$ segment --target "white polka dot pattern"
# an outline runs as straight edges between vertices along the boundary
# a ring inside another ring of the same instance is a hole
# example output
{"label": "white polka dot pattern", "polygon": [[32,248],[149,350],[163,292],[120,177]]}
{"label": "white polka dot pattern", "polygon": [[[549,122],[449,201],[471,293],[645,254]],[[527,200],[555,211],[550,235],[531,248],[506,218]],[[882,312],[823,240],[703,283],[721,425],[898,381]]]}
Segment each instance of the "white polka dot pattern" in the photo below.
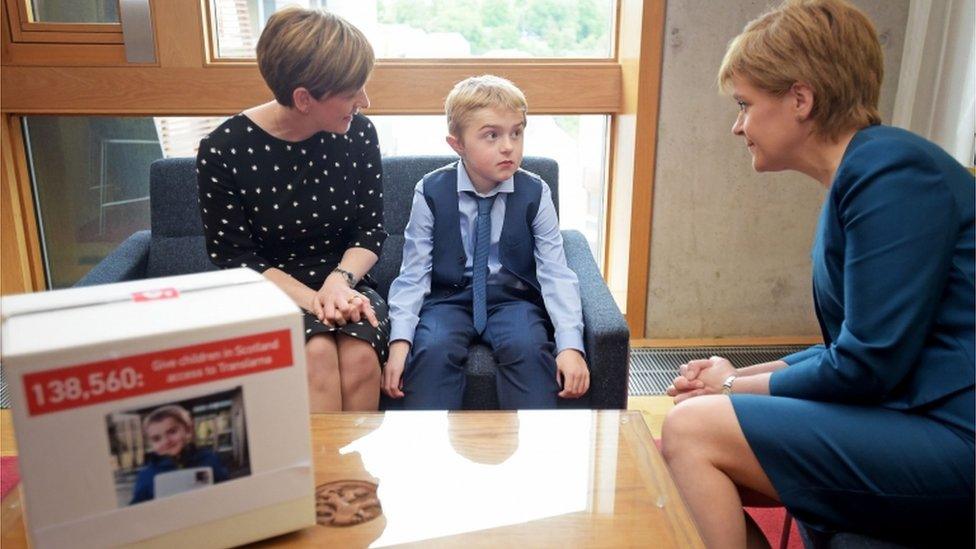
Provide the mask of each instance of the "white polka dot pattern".
{"label": "white polka dot pattern", "polygon": [[357,114],[345,136],[322,132],[294,144],[271,136],[243,114],[229,119],[201,142],[197,162],[201,213],[205,227],[208,255],[217,266],[224,268],[248,266],[262,270],[273,264],[309,286],[317,287],[350,246],[365,248],[379,255],[387,233],[382,228],[382,178],[380,153],[375,129],[366,117]]}

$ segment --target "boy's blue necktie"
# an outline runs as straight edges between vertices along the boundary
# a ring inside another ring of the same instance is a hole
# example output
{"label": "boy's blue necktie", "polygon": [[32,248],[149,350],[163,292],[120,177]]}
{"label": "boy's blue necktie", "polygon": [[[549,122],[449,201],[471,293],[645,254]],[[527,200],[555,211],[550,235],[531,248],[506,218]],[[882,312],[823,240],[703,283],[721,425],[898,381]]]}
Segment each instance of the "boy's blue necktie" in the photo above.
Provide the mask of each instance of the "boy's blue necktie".
{"label": "boy's blue necktie", "polygon": [[473,263],[472,268],[473,314],[474,326],[478,334],[483,334],[487,321],[486,299],[487,295],[488,260],[491,241],[491,224],[490,213],[496,195],[489,197],[481,197],[475,196],[478,206],[478,215],[476,221],[476,226]]}

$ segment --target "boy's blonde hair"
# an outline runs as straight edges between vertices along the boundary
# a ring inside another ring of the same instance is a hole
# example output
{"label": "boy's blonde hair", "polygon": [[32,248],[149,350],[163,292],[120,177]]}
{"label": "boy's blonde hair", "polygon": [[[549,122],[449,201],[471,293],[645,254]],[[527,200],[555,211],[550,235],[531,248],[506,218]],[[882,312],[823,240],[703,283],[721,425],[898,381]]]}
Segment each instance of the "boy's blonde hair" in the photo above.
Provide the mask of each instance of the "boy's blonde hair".
{"label": "boy's blonde hair", "polygon": [[473,112],[479,109],[489,107],[502,107],[521,113],[524,125],[526,123],[527,103],[523,92],[509,80],[493,75],[484,75],[468,78],[457,83],[448,95],[445,102],[445,110],[450,134],[460,139],[465,125],[469,120]]}
{"label": "boy's blonde hair", "polygon": [[290,6],[275,13],[269,18],[257,44],[256,53],[260,73],[280,104],[287,107],[293,106],[292,92],[299,87],[306,87],[315,99],[361,88],[367,81],[375,62],[373,49],[362,32],[344,19],[326,11]]}
{"label": "boy's blonde hair", "polygon": [[774,95],[784,95],[797,82],[810,86],[815,96],[811,117],[821,135],[835,139],[843,132],[881,123],[881,117],[877,107],[883,75],[883,54],[874,26],[865,14],[844,0],[786,0],[780,5],[747,24],[742,33],[731,41],[718,74],[719,88],[726,93],[731,93],[733,76],[745,79],[757,88]]}
{"label": "boy's blonde hair", "polygon": [[172,419],[185,427],[189,434],[194,433],[192,416],[186,409],[178,405],[166,405],[155,409],[144,418],[142,426],[144,430],[152,423],[156,423],[168,418]]}

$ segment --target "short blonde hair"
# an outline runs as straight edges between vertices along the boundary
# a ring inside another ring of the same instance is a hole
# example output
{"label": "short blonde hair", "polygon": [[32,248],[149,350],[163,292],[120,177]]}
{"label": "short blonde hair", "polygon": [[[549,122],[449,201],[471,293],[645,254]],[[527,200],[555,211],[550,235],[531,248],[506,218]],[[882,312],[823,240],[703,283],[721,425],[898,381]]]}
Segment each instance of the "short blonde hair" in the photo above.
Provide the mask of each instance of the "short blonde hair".
{"label": "short blonde hair", "polygon": [[743,78],[759,89],[774,95],[784,95],[797,81],[809,85],[815,94],[811,117],[821,135],[835,139],[843,132],[881,123],[881,117],[877,107],[883,75],[883,53],[874,26],[865,14],[845,0],[786,0],[778,7],[774,8],[747,24],[742,33],[731,41],[718,74],[719,87],[723,92],[730,93],[733,77]]}
{"label": "short blonde hair", "polygon": [[445,108],[450,135],[460,138],[465,125],[469,120],[472,113],[479,109],[489,107],[502,107],[521,113],[524,125],[526,123],[527,103],[523,92],[509,80],[493,75],[484,75],[468,78],[457,83],[446,97]]}
{"label": "short blonde hair", "polygon": [[373,49],[362,32],[343,18],[325,11],[290,6],[274,13],[268,20],[257,44],[256,53],[260,73],[280,104],[287,107],[293,106],[292,94],[298,87],[305,87],[317,99],[337,93],[359,89],[366,83],[375,62]]}

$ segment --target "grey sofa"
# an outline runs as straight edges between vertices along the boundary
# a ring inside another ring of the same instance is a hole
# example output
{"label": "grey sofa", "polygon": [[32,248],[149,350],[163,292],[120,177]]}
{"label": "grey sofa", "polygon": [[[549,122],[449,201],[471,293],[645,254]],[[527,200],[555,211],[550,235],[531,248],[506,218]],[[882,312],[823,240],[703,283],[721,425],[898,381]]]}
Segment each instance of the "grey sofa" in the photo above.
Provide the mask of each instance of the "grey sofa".
{"label": "grey sofa", "polygon": [[[75,285],[82,286],[215,270],[206,254],[202,224],[199,216],[194,158],[175,158],[157,161],[151,166],[150,183],[151,230],[135,232]],[[582,399],[561,401],[561,407],[626,408],[629,360],[629,330],[600,274],[583,235],[577,231],[562,231],[568,265],[579,277],[584,318],[587,361],[591,370],[591,390]],[[403,232],[409,216],[414,186],[423,175],[454,160],[447,156],[407,156],[383,158],[385,227],[389,233],[378,262],[371,271],[384,298],[399,269],[404,241]],[[495,363],[489,349],[477,343],[472,347],[466,367],[467,377],[464,405],[465,409],[498,409],[495,385]],[[554,200],[558,206],[558,166],[552,159],[529,157],[523,161],[523,168],[538,174],[550,184]],[[384,407],[396,404],[384,401]]]}

